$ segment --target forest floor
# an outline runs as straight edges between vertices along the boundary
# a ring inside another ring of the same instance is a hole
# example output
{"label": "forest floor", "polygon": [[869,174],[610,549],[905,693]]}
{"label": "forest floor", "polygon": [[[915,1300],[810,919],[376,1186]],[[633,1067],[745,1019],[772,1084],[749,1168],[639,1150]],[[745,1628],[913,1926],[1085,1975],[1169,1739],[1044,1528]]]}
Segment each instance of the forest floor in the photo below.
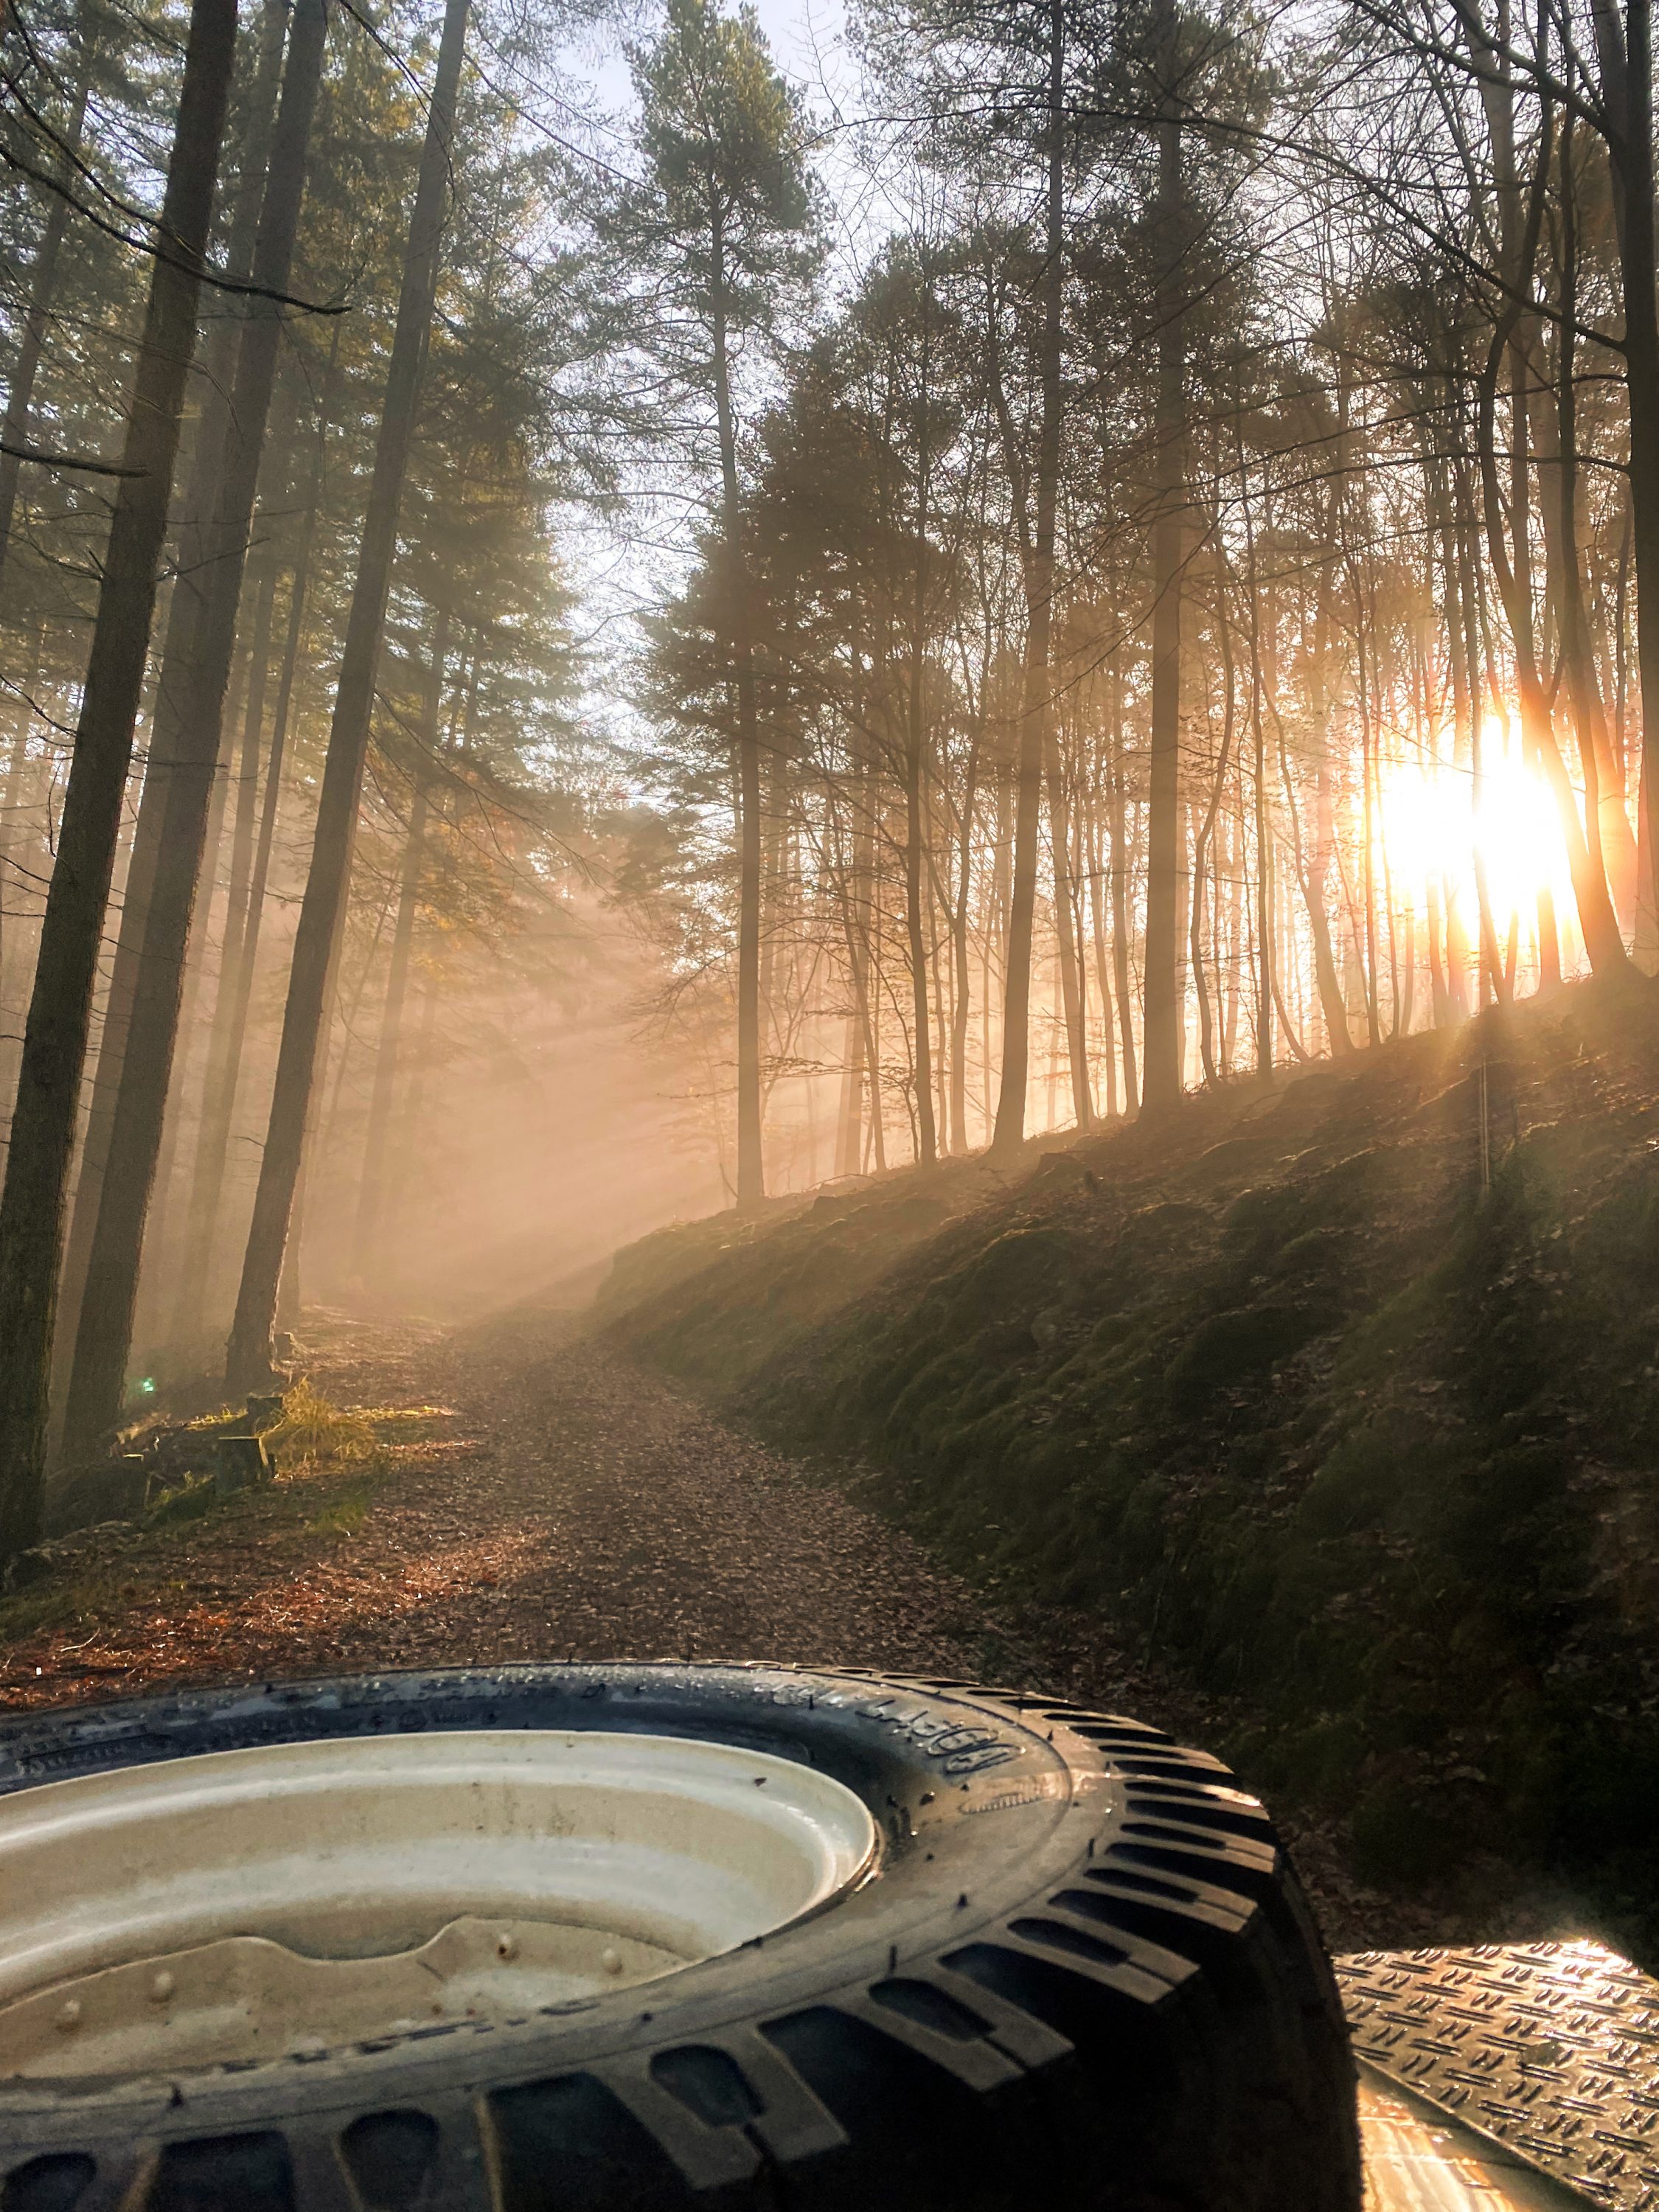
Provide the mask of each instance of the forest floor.
{"label": "forest floor", "polygon": [[[298,1362],[315,1389],[338,1407],[368,1408],[379,1439],[369,1456],[320,1453],[183,1524],[160,1518],[85,1532],[59,1575],[0,1601],[0,1710],[107,1700],[159,1687],[352,1670],[625,1656],[738,1658],[964,1674],[1104,1703],[1212,1741],[1218,1711],[1115,1644],[1096,1619],[1006,1615],[855,1498],[857,1470],[841,1486],[726,1425],[672,1383],[641,1368],[568,1313],[528,1308],[464,1331],[308,1314]],[[1295,1827],[1295,1849],[1334,1948],[1454,1940],[1473,1932],[1421,1901],[1386,1896],[1353,1880],[1334,1823]],[[1536,1933],[1547,1923],[1536,1910],[1509,1932]]]}

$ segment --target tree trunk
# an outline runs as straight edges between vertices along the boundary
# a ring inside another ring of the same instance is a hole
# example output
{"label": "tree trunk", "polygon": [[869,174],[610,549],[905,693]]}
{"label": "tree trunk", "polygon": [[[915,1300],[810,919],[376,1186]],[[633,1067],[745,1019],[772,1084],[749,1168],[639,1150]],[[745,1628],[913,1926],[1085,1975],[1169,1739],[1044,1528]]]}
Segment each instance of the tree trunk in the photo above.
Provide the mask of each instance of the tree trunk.
{"label": "tree trunk", "polygon": [[[208,945],[217,888],[217,866],[231,766],[229,744],[222,744],[221,757],[211,785],[210,810],[204,845],[207,860],[203,896],[197,901],[187,933],[177,1030],[179,1036],[192,1040],[197,1033],[197,1012],[208,964]],[[174,1175],[184,1118],[185,1063],[181,1063],[167,1091],[162,1127],[162,1140],[155,1170],[146,1242],[159,1261],[167,1252],[168,1208],[174,1194]]]}
{"label": "tree trunk", "polygon": [[65,1196],[103,929],[148,649],[187,375],[195,343],[199,286],[218,167],[235,43],[236,0],[194,0],[161,226],[170,251],[155,260],[126,429],[121,478],[115,501],[27,1028],[0,1212],[0,1561],[32,1542],[39,1528],[58,1273]]}
{"label": "tree trunk", "polygon": [[948,1081],[950,1030],[945,1006],[946,961],[942,950],[948,942],[941,934],[937,900],[939,887],[936,873],[930,867],[927,927],[931,948],[932,998],[933,1018],[933,1097],[935,1122],[941,1149],[948,1151]]}
{"label": "tree trunk", "polygon": [[1593,11],[1604,107],[1607,111],[1625,319],[1624,349],[1627,386],[1632,552],[1637,580],[1637,649],[1643,728],[1641,790],[1650,871],[1640,894],[1651,926],[1659,908],[1653,872],[1659,867],[1659,301],[1656,298],[1655,174],[1651,0],[1627,0],[1623,31],[1611,0],[1599,0]]}
{"label": "tree trunk", "polygon": [[20,856],[26,840],[19,835],[28,783],[28,739],[33,719],[46,625],[38,623],[32,631],[28,672],[16,713],[0,808],[0,1114],[9,1120],[15,1083],[15,1054],[21,1039],[10,1028],[13,978],[18,981],[20,999],[26,958],[16,943],[16,924],[25,917],[21,903],[7,908],[8,876],[16,876],[15,896],[27,897],[24,879],[31,873]]}
{"label": "tree trunk", "polygon": [[193,1173],[173,1340],[188,1346],[200,1327],[214,1271],[215,1246],[240,1071],[257,963],[316,532],[337,361],[340,324],[336,320],[321,396],[304,530],[290,585],[287,632],[245,916],[228,974],[222,969]]}
{"label": "tree trunk", "polygon": [[260,780],[260,769],[278,565],[273,550],[268,550],[259,565],[246,704],[237,770],[225,927],[215,1011],[216,1021],[246,927]]}
{"label": "tree trunk", "polygon": [[[427,763],[417,762],[404,847],[386,990],[373,1082],[353,1244],[353,1273],[361,1279],[372,1262],[380,1241],[386,1194],[387,1156],[415,919],[421,884],[429,785]],[[436,623],[423,720],[423,742],[428,753],[437,750],[448,631],[447,611],[441,611]]]}
{"label": "tree trunk", "polygon": [[445,215],[456,93],[461,68],[468,0],[447,0],[403,279],[371,487],[348,621],[308,876],[296,933],[269,1124],[227,1363],[228,1382],[234,1391],[252,1388],[270,1372],[270,1335],[325,1010],[329,970],[347,894],[398,523],[435,294]]}
{"label": "tree trunk", "polygon": [[926,644],[931,456],[925,407],[930,394],[930,325],[925,315],[918,368],[924,407],[918,474],[915,561],[907,687],[904,772],[906,816],[905,864],[906,926],[912,988],[915,1076],[917,1111],[917,1165],[926,1172],[937,1164],[939,1151],[929,1027],[927,948],[922,909],[927,842],[924,762],[926,741]]}
{"label": "tree trunk", "polygon": [[842,1089],[833,1173],[836,1180],[856,1175],[862,1148],[862,1098],[864,1065],[864,1027],[857,1011],[849,1014],[846,1020]]}
{"label": "tree trunk", "polygon": [[1109,799],[1113,954],[1124,1083],[1125,1112],[1133,1117],[1139,1109],[1137,1056],[1131,1012],[1134,994],[1131,969],[1129,921],[1129,857],[1126,830],[1121,753],[1121,692],[1117,666],[1114,660],[1110,678],[1112,702]]}
{"label": "tree trunk", "polygon": [[[849,896],[843,903],[843,920],[854,1000],[854,1017],[860,1029],[861,1066],[868,1080],[869,1121],[877,1171],[885,1170],[884,1107],[872,985],[874,972],[875,895],[873,872],[874,829],[871,816],[871,777],[866,763],[859,762],[853,785],[856,821]],[[851,1172],[862,1171],[863,1152],[855,1099],[854,1115],[856,1145]]]}
{"label": "tree trunk", "polygon": [[[173,722],[157,718],[157,736],[170,755],[167,800],[76,1338],[65,1419],[64,1449],[71,1461],[83,1455],[120,1416],[147,1215],[155,1183],[179,1027],[186,948],[215,792],[228,681],[281,329],[274,296],[253,298],[243,322],[207,552],[210,565]],[[285,292],[289,280],[327,29],[325,0],[297,0],[252,263],[252,280],[267,295]]]}
{"label": "tree trunk", "polygon": [[1071,824],[1054,716],[1049,713],[1046,737],[1045,780],[1048,792],[1055,928],[1059,952],[1061,993],[1073,1110],[1078,1130],[1086,1133],[1094,1120],[1090,1063],[1087,1046],[1086,981],[1079,949],[1075,880],[1071,861]]}
{"label": "tree trunk", "polygon": [[[1162,261],[1158,289],[1158,350],[1155,467],[1157,513],[1153,532],[1154,603],[1152,616],[1150,773],[1143,1034],[1143,1097],[1148,1105],[1167,1106],[1179,1098],[1183,1088],[1183,1016],[1180,974],[1179,882],[1182,836],[1179,747],[1183,651],[1182,613],[1185,521],[1185,350],[1183,322],[1182,160],[1180,123],[1167,105],[1159,124],[1159,251]],[[1165,9],[1173,48],[1174,12]]]}
{"label": "tree trunk", "polygon": [[1279,988],[1274,958],[1273,839],[1268,805],[1262,701],[1263,656],[1260,623],[1261,592],[1256,558],[1255,526],[1247,490],[1243,496],[1247,536],[1249,605],[1250,610],[1252,775],[1256,870],[1256,927],[1258,961],[1257,1025],[1258,1074],[1270,1079],[1275,1059],[1273,1025]]}
{"label": "tree trunk", "polygon": [[1000,1032],[997,1026],[1000,997],[1001,969],[998,960],[1006,944],[1006,920],[1011,895],[1010,809],[1012,797],[1008,761],[1000,755],[996,762],[994,841],[988,915],[981,940],[981,1117],[987,1146],[993,1139],[994,1119],[993,1069],[1000,1064]]}
{"label": "tree trunk", "polygon": [[307,1139],[296,1176],[291,1209],[290,1232],[284,1248],[274,1316],[275,1328],[290,1332],[300,1325],[301,1312],[301,1273],[307,1193],[313,1141]]}
{"label": "tree trunk", "polygon": [[957,844],[957,877],[951,913],[953,957],[950,1085],[950,1149],[954,1155],[965,1155],[969,1148],[967,1122],[967,1060],[971,1009],[969,945],[968,924],[972,881],[972,842],[982,726],[976,723],[968,757]]}
{"label": "tree trunk", "polygon": [[723,235],[718,216],[713,225],[711,295],[714,386],[722,481],[722,518],[732,597],[730,615],[734,685],[738,708],[737,808],[739,855],[736,1206],[752,1210],[764,1197],[761,1041],[760,951],[763,874],[760,745],[754,669],[749,574],[745,555],[737,462],[736,423],[730,380],[727,288]]}
{"label": "tree trunk", "polygon": [[916,1164],[925,1171],[937,1164],[939,1146],[933,1088],[927,940],[923,918],[924,801],[921,786],[921,671],[913,667],[910,687],[912,697],[905,750],[906,841],[905,859],[906,932],[912,991],[914,1072],[917,1114]]}
{"label": "tree trunk", "polygon": [[1089,862],[1089,903],[1096,975],[1102,1006],[1102,1058],[1104,1073],[1103,1113],[1109,1121],[1117,1119],[1117,1062],[1113,981],[1104,905],[1107,868],[1098,813],[1097,786],[1085,828]]}
{"label": "tree trunk", "polygon": [[1237,714],[1237,675],[1223,560],[1217,558],[1216,630],[1221,647],[1224,686],[1223,727],[1206,810],[1193,836],[1188,927],[1188,956],[1198,1012],[1200,1060],[1205,1080],[1213,1085],[1218,1080],[1210,993],[1204,970],[1203,945],[1205,872],[1231,762]]}
{"label": "tree trunk", "polygon": [[1325,547],[1319,563],[1315,630],[1315,816],[1311,852],[1305,872],[1299,869],[1313,946],[1316,981],[1332,1054],[1338,1058],[1353,1051],[1344,994],[1333,947],[1328,902],[1328,889],[1334,830],[1330,762],[1331,688],[1329,668],[1340,503],[1345,482],[1350,404],[1345,345],[1340,356],[1338,406],[1339,436],[1333,458],[1335,478],[1328,493],[1325,506]]}
{"label": "tree trunk", "polygon": [[1024,562],[1027,615],[1023,705],[1018,742],[1012,883],[1005,976],[1001,1073],[991,1154],[1002,1158],[1018,1152],[1024,1143],[1030,1058],[1030,1003],[1042,776],[1053,707],[1050,659],[1060,436],[1065,132],[1063,125],[1064,20],[1060,0],[1051,0],[1048,25],[1049,78],[1041,410],[1033,537]]}
{"label": "tree trunk", "polygon": [[1024,1142],[1030,1066],[1030,1009],[1043,751],[1042,720],[1048,701],[1047,599],[1028,617],[1025,690],[1017,760],[1012,866],[1004,975],[1001,1064],[991,1152],[999,1157],[1017,1152]]}
{"label": "tree trunk", "polygon": [[[1597,881],[1609,887],[1615,917],[1620,917],[1619,883],[1634,894],[1636,853],[1614,769],[1583,605],[1577,544],[1577,462],[1575,323],[1578,302],[1578,230],[1571,116],[1561,137],[1561,264],[1563,318],[1558,337],[1559,359],[1555,418],[1559,492],[1553,565],[1560,646],[1584,787],[1584,827],[1587,868]],[[1623,913],[1633,920],[1633,896],[1626,895]]]}
{"label": "tree trunk", "polygon": [[760,948],[763,873],[760,754],[751,647],[746,639],[736,647],[739,726],[738,776],[739,828],[739,927],[738,1015],[737,1169],[736,1203],[740,1209],[753,1209],[764,1197],[761,1045]]}

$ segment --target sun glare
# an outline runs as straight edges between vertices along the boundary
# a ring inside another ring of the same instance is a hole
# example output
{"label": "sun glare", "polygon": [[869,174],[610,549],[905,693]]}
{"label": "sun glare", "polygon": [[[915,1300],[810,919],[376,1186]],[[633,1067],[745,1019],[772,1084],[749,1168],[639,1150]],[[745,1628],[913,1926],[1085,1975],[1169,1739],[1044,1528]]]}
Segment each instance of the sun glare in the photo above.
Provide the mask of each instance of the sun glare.
{"label": "sun glare", "polygon": [[1477,853],[1484,866],[1494,924],[1503,935],[1518,916],[1523,939],[1534,927],[1538,894],[1548,890],[1563,921],[1572,915],[1571,885],[1560,827],[1550,793],[1524,757],[1517,719],[1506,723],[1493,716],[1482,729],[1482,784],[1477,802],[1469,769],[1402,763],[1384,775],[1381,803],[1382,836],[1393,897],[1399,908],[1423,911],[1431,887],[1447,908],[1457,910],[1472,940],[1476,932],[1474,864]]}
{"label": "sun glare", "polygon": [[1423,889],[1431,879],[1456,875],[1459,834],[1468,828],[1456,816],[1455,780],[1441,772],[1427,771],[1414,763],[1404,763],[1384,779],[1381,811],[1382,840],[1395,901],[1416,909],[1423,904]]}
{"label": "sun glare", "polygon": [[1549,890],[1559,911],[1571,892],[1565,872],[1565,854],[1556,811],[1541,778],[1524,762],[1518,726],[1513,720],[1507,729],[1493,720],[1486,731],[1483,786],[1476,804],[1475,842],[1484,860],[1493,912],[1502,925],[1512,913],[1534,903],[1540,890]]}

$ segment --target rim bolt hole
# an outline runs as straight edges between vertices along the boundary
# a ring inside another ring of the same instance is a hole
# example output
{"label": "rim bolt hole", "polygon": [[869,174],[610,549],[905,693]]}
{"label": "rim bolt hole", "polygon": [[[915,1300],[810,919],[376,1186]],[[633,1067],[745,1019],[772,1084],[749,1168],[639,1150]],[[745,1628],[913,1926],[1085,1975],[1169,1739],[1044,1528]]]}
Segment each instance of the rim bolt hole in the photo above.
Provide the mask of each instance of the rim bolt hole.
{"label": "rim bolt hole", "polygon": [[517,1956],[520,1946],[517,1939],[510,1931],[503,1931],[496,1936],[495,1949],[497,1956],[503,1960],[509,1960]]}

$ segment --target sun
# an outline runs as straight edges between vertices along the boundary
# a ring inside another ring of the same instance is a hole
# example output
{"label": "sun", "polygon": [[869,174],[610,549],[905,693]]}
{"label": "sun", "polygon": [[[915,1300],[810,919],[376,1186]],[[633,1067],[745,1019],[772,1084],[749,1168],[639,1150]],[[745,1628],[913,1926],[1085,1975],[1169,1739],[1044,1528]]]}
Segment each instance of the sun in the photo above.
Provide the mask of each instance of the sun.
{"label": "sun", "polygon": [[1525,760],[1518,719],[1511,717],[1507,726],[1490,717],[1484,733],[1482,784],[1474,801],[1474,845],[1484,860],[1492,913],[1502,927],[1515,913],[1534,904],[1540,892],[1550,891],[1559,912],[1571,894],[1559,819],[1542,778]]}
{"label": "sun", "polygon": [[[1525,756],[1518,718],[1490,715],[1483,726],[1479,792],[1469,767],[1407,757],[1384,772],[1380,798],[1379,842],[1394,901],[1399,910],[1422,913],[1433,896],[1447,913],[1457,913],[1472,942],[1476,933],[1475,860],[1482,862],[1494,925],[1502,937],[1516,924],[1523,939],[1534,925],[1538,896],[1548,891],[1562,921],[1571,916],[1571,889],[1560,823],[1551,794]],[[1448,737],[1439,750],[1446,757],[1454,750]]]}

